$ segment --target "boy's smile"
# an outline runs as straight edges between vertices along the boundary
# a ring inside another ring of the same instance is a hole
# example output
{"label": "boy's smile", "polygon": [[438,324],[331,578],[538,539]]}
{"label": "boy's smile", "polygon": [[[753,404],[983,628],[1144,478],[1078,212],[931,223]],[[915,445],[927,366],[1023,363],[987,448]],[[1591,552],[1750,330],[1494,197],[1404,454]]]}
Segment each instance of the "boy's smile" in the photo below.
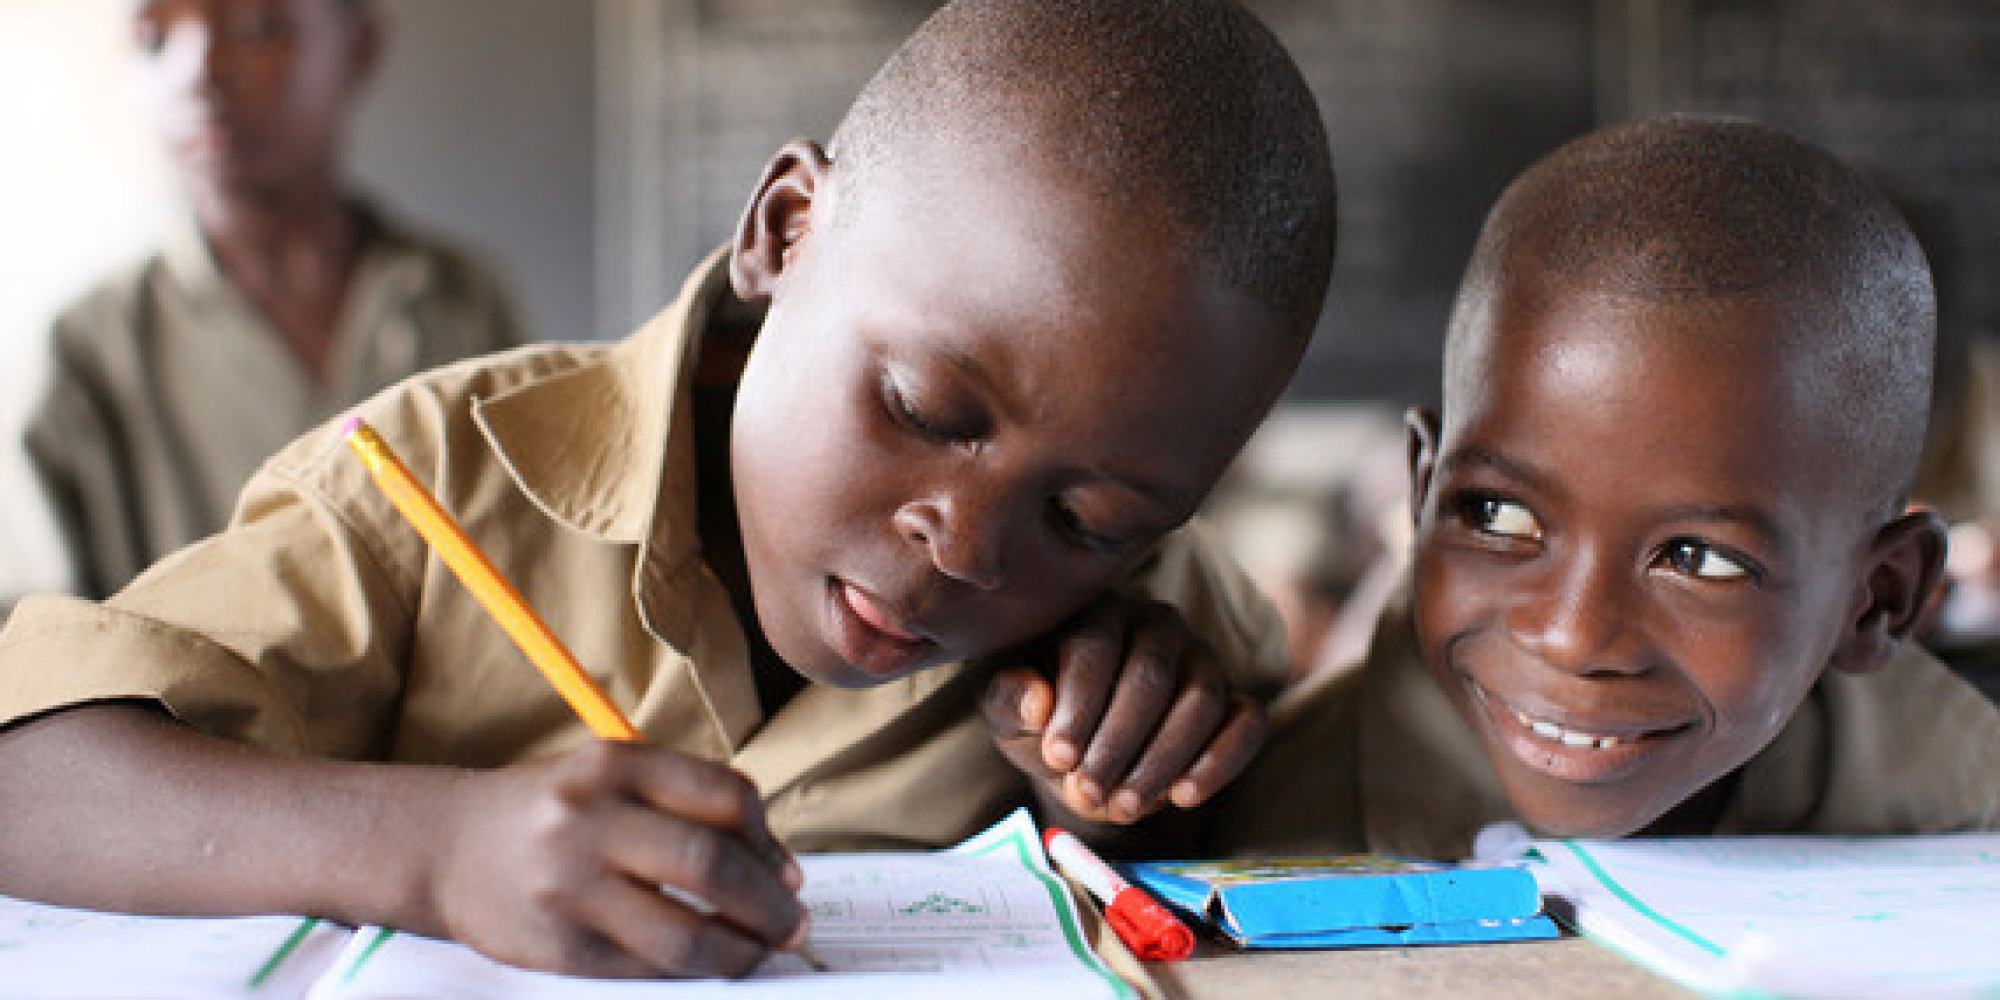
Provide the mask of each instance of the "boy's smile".
{"label": "boy's smile", "polygon": [[768,294],[770,309],[739,386],[731,440],[731,474],[757,622],[779,656],[810,679],[846,686],[876,684],[936,664],[984,655],[1048,631],[1143,559],[1159,539],[1188,518],[1289,375],[1301,338],[1264,306],[1170,253],[1143,209],[1092,202],[1022,158],[1025,151],[960,146],[885,168],[863,180],[865,206],[851,218],[836,218],[846,188],[814,147],[787,147],[750,212],[774,210],[770,231],[788,237],[775,269],[753,269],[751,295]]}
{"label": "boy's smile", "polygon": [[1821,387],[1782,362],[1796,324],[1813,321],[1778,295],[1655,302],[1586,293],[1545,277],[1519,280],[1496,291],[1469,342],[1462,376],[1447,380],[1447,425],[1415,423],[1413,457],[1420,494],[1416,571],[1417,626],[1426,661],[1484,741],[1502,784],[1525,819],[1549,834],[1612,836],[1636,832],[1743,762],[1775,736],[1804,692],[1836,656],[1844,627],[1865,605],[1857,574],[1873,532],[1862,500],[1843,494],[1841,419],[1827,412]]}

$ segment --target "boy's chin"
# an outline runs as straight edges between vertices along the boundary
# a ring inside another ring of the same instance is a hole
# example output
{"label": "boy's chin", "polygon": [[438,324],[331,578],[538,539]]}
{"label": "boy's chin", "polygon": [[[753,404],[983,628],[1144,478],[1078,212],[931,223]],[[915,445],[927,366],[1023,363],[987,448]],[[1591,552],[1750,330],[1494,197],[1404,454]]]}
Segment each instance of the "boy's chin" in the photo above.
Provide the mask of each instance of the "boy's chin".
{"label": "boy's chin", "polygon": [[831,666],[797,670],[810,683],[845,689],[855,690],[875,687],[907,676],[910,671],[889,675],[874,674],[847,663],[837,661]]}
{"label": "boy's chin", "polygon": [[1607,839],[1623,837],[1642,832],[1669,810],[1648,796],[1644,802],[1608,789],[1567,789],[1564,794],[1548,794],[1546,790],[1529,791],[1509,788],[1507,792],[1515,813],[1525,825],[1539,836],[1556,838]]}
{"label": "boy's chin", "polygon": [[862,665],[849,662],[836,651],[822,644],[806,644],[809,648],[793,653],[781,648],[774,649],[786,665],[809,683],[845,689],[866,689],[901,679],[924,668],[924,663],[890,663],[870,665]]}

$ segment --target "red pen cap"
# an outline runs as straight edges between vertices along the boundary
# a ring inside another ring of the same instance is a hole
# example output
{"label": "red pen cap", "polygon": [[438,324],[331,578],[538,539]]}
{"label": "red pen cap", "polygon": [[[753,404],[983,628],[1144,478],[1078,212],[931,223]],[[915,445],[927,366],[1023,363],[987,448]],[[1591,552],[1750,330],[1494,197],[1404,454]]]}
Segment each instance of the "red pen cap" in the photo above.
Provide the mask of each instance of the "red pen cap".
{"label": "red pen cap", "polygon": [[1134,948],[1138,958],[1144,961],[1178,961],[1188,958],[1194,952],[1195,940],[1190,929],[1142,889],[1128,885],[1121,890],[1106,908],[1106,918],[1123,941]]}

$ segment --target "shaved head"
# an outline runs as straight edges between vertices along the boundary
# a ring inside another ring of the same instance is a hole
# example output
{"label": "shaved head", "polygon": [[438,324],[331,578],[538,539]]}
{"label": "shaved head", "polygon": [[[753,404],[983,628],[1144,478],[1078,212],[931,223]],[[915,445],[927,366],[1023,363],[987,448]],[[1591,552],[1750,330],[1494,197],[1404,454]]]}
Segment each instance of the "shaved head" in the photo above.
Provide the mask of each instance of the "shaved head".
{"label": "shaved head", "polygon": [[1753,299],[1798,317],[1786,327],[1784,358],[1797,369],[1785,375],[1814,387],[1821,427],[1799,429],[1846,435],[1871,501],[1891,514],[1904,503],[1923,444],[1934,365],[1935,303],[1928,265],[1907,223],[1878,190],[1827,153],[1770,127],[1741,119],[1673,115],[1612,127],[1571,142],[1533,166],[1507,189],[1487,218],[1456,302],[1445,358],[1445,405],[1468,379],[1484,379],[1478,346],[1496,298],[1511,289],[1540,284],[1583,294],[1724,310]]}
{"label": "shaved head", "polygon": [[1308,332],[1321,309],[1334,252],[1335,193],[1327,141],[1315,101],[1293,62],[1269,30],[1232,0],[959,0],[942,7],[896,52],[861,93],[830,141],[845,217],[868,198],[867,187],[884,164],[974,145],[1011,144],[1022,156],[1040,156],[1080,190],[1163,227],[1175,245],[1159,249],[1199,257],[1225,281],[1257,298]]}

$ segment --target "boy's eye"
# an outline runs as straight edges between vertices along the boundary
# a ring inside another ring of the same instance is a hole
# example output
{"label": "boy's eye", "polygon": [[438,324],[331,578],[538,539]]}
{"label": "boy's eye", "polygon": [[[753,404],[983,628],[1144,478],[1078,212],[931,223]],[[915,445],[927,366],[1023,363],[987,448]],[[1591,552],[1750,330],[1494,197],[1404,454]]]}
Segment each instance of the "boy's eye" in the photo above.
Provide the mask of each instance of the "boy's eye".
{"label": "boy's eye", "polygon": [[1110,556],[1119,556],[1125,551],[1126,542],[1102,533],[1092,528],[1076,510],[1057,499],[1051,503],[1052,516],[1061,531],[1073,540],[1094,552]]}
{"label": "boy's eye", "polygon": [[897,420],[927,439],[939,443],[949,444],[973,440],[978,435],[970,434],[942,419],[929,415],[925,407],[914,401],[910,393],[892,377],[884,381],[884,392],[889,410]]}
{"label": "boy's eye", "polygon": [[1753,572],[1744,563],[1719,551],[1706,543],[1691,539],[1675,539],[1661,549],[1659,562],[1672,570],[1695,578],[1713,580],[1740,580],[1749,578]]}
{"label": "boy's eye", "polygon": [[1535,516],[1523,505],[1515,501],[1488,494],[1475,494],[1463,498],[1459,503],[1460,517],[1475,530],[1504,538],[1528,540],[1541,540],[1544,531]]}

